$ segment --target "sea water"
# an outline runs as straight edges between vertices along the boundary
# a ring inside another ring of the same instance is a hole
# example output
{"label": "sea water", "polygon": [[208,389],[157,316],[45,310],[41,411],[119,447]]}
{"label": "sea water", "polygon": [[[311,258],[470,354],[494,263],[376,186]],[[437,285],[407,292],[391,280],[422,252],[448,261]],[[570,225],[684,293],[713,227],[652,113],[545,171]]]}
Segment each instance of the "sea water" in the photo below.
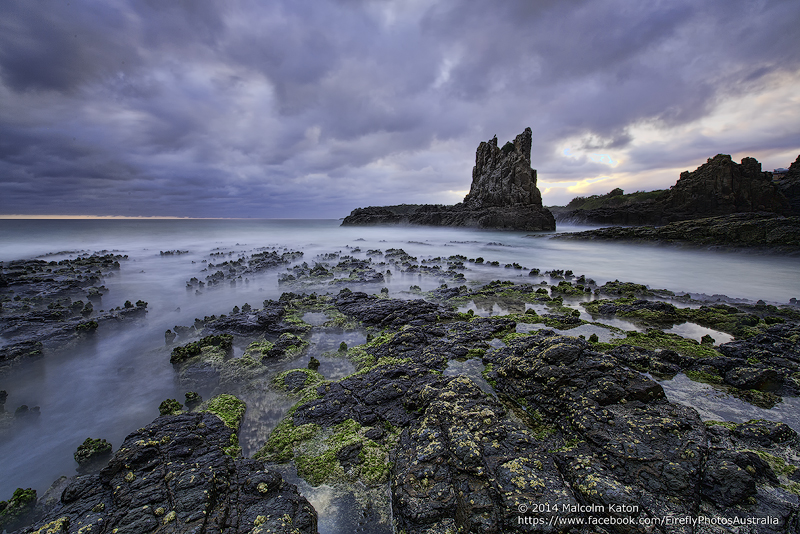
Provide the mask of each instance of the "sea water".
{"label": "sea water", "polygon": [[[339,220],[0,220],[0,261],[38,258],[56,260],[101,251],[127,255],[119,270],[102,282],[110,290],[94,308],[106,310],[142,299],[148,303],[146,319],[116,328],[101,328],[90,344],[26,363],[0,377],[0,390],[8,391],[7,411],[23,404],[40,407],[41,416],[25,425],[17,425],[0,443],[0,499],[9,498],[16,487],[37,489],[40,495],[59,475],[75,475],[74,452],[86,437],[105,438],[118,448],[126,435],[158,417],[158,404],[169,397],[182,401],[184,390],[177,384],[164,339],[164,330],[193,323],[195,318],[222,314],[246,303],[257,309],[265,299],[277,299],[284,290],[276,280],[285,267],[249,276],[232,287],[227,280],[218,287],[186,290],[186,281],[193,277],[205,280],[207,262],[218,263],[273,246],[279,251],[302,251],[311,266],[316,255],[335,251],[365,259],[369,249],[401,248],[420,259],[458,255],[500,262],[501,267],[466,263],[466,281],[485,282],[496,279],[529,282],[529,270],[568,269],[602,284],[611,280],[640,283],[681,293],[723,295],[731,298],[782,304],[800,296],[800,258],[750,253],[591,241],[561,241],[522,232],[423,227],[341,227]],[[244,393],[249,407],[242,430],[244,455],[254,454],[293,402],[276,393],[256,398]],[[362,288],[372,293],[386,287],[392,297],[415,298],[408,288],[415,284],[425,291],[439,286],[436,278],[397,272],[381,284]],[[321,372],[330,380],[352,373],[351,363],[322,358]],[[321,356],[341,341],[324,335],[312,339],[312,353]],[[770,412],[747,405],[735,411],[741,418],[770,417]],[[349,332],[340,339],[351,345],[363,342],[363,332]],[[703,416],[714,417],[713,401],[703,401]],[[187,252],[179,255],[161,255],[174,249]],[[515,262],[526,269],[503,268]],[[586,229],[560,226],[559,231]],[[718,413],[731,414],[730,406]],[[676,401],[688,398],[676,393]]]}

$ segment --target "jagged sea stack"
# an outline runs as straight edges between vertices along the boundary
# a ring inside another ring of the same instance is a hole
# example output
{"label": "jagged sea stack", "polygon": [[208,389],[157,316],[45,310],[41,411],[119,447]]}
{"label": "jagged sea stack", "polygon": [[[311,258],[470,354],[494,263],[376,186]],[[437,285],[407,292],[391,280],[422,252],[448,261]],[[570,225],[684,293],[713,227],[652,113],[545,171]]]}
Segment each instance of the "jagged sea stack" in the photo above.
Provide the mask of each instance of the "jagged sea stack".
{"label": "jagged sea stack", "polygon": [[476,163],[474,168],[470,193],[464,198],[464,204],[475,208],[490,207],[525,206],[542,206],[542,198],[537,186],[537,171],[531,168],[530,156],[532,141],[532,131],[527,127],[524,132],[517,136],[513,143],[508,142],[501,150],[498,146],[496,136],[488,142],[481,142],[476,152]]}
{"label": "jagged sea stack", "polygon": [[490,228],[531,231],[555,230],[555,220],[550,211],[543,207],[541,195],[537,187],[537,173],[531,166],[532,130],[527,128],[515,140],[499,148],[496,137],[487,142],[481,142],[476,152],[476,162],[473,172],[471,188],[463,202],[452,206],[432,205],[410,205],[371,207],[355,210],[343,220],[342,225],[404,224]]}
{"label": "jagged sea stack", "polygon": [[478,224],[462,224],[466,226],[477,226],[485,228],[504,228],[526,230],[555,230],[555,222],[553,216],[542,204],[542,198],[537,186],[537,171],[531,167],[532,130],[527,128],[516,137],[513,143],[509,142],[499,149],[496,136],[488,142],[481,142],[476,152],[476,162],[473,172],[471,188],[461,205],[455,207],[463,206],[464,219],[468,222],[473,221]]}

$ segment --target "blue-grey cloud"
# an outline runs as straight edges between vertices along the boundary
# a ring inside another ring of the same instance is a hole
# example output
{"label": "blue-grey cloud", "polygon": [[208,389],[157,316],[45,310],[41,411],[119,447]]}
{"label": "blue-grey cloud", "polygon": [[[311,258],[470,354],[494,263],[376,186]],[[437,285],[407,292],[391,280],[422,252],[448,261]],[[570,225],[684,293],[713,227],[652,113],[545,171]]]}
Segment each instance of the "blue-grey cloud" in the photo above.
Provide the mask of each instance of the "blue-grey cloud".
{"label": "blue-grey cloud", "polygon": [[[117,0],[110,2],[5,0],[0,9],[0,213],[60,214],[291,217],[344,216],[352,207],[392,202],[441,202],[468,188],[476,145],[494,135],[509,140],[528,125],[534,129],[533,161],[543,179],[577,180],[602,174],[609,167],[590,153],[625,153],[621,172],[633,173],[680,167],[720,152],[780,153],[800,149],[800,127],[785,127],[776,134],[758,128],[720,139],[695,132],[675,141],[643,143],[634,132],[644,123],[664,133],[716,113],[721,102],[769,91],[775,80],[796,84],[800,75],[800,7],[793,1],[733,0],[631,2],[627,0],[518,0],[491,4],[470,0],[429,3],[394,0],[193,1]],[[561,156],[566,145],[581,153],[571,158]]]}

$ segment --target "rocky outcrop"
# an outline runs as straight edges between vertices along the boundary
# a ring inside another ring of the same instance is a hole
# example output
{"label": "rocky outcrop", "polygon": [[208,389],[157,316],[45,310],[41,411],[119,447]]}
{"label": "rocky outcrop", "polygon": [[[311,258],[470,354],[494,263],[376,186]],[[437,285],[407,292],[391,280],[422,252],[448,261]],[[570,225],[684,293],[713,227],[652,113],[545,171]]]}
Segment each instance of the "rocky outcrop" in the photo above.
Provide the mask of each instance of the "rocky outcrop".
{"label": "rocky outcrop", "polygon": [[74,477],[55,486],[40,502],[50,503],[39,521],[19,532],[71,534],[89,532],[125,534],[144,532],[243,533],[292,532],[317,533],[317,516],[313,508],[297,491],[296,487],[285,482],[278,473],[267,470],[261,461],[234,458],[225,453],[236,433],[218,417],[209,413],[192,413],[159,417],[152,424],[129,435],[109,463],[99,473]]}
{"label": "rocky outcrop", "polygon": [[800,217],[785,217],[767,213],[743,213],[730,215],[670,223],[660,227],[648,226],[639,226],[629,227],[617,226],[579,232],[558,234],[552,237],[556,239],[606,240],[658,242],[702,246],[714,246],[762,248],[778,252],[792,253],[800,250]]}
{"label": "rocky outcrop", "polygon": [[[725,516],[730,522],[771,516],[775,522],[754,528],[753,532],[792,532],[798,525],[794,455],[798,450],[798,435],[785,424],[768,422],[704,424],[693,409],[667,401],[662,387],[611,353],[602,353],[585,341],[544,330],[535,335],[510,335],[516,324],[508,318],[474,318],[470,320],[405,326],[379,337],[349,355],[360,362],[360,371],[338,382],[315,381],[302,393],[304,400],[280,423],[258,456],[272,462],[294,461],[300,475],[313,484],[361,480],[368,484],[391,483],[393,517],[399,530],[410,533],[518,531],[523,523],[527,532],[578,532],[560,521],[587,521],[591,516],[618,526],[601,532],[694,532],[690,526],[657,524],[661,517]],[[479,356],[486,365],[483,377],[447,376],[451,361]],[[359,310],[370,302],[358,297],[359,304],[341,303]],[[501,336],[506,343],[489,342]]]}
{"label": "rocky outcrop", "polygon": [[437,305],[420,299],[414,300],[407,300],[380,298],[361,292],[352,292],[348,290],[342,290],[335,300],[335,306],[340,312],[355,317],[366,326],[397,327],[407,324],[414,326],[433,323],[443,319],[449,319],[455,316],[452,312]]}
{"label": "rocky outcrop", "polygon": [[788,203],[772,182],[772,173],[761,171],[761,165],[755,158],[743,158],[740,165],[733,162],[729,155],[718,154],[693,172],[686,171],[680,174],[680,178],[663,201],[664,209],[663,220],[668,222],[747,212],[770,212],[778,214],[786,214],[789,208]]}
{"label": "rocky outcrop", "polygon": [[513,143],[509,142],[502,149],[498,148],[496,136],[488,142],[481,142],[476,152],[476,163],[473,169],[471,189],[464,200],[464,204],[473,208],[526,206],[542,206],[541,195],[537,187],[537,171],[531,168],[530,156],[532,140],[532,131],[527,127],[524,132],[517,136]]}
{"label": "rocky outcrop", "polygon": [[139,299],[135,305],[129,300],[121,307],[105,311],[95,311],[94,306],[102,303],[102,296],[109,290],[101,284],[104,276],[113,276],[127,256],[108,254],[94,254],[60,261],[26,260],[0,262],[0,335],[6,342],[0,349],[0,376],[26,360],[40,357],[47,353],[60,351],[90,339],[98,329],[106,331],[125,322],[143,318],[147,312],[147,303]]}
{"label": "rocky outcrop", "polygon": [[773,182],[772,172],[762,172],[760,163],[755,158],[743,158],[740,164],[734,163],[729,155],[719,154],[692,172],[686,171],[681,174],[679,180],[667,192],[635,193],[631,195],[590,197],[591,201],[576,209],[569,209],[579,201],[588,199],[577,198],[566,207],[555,211],[558,219],[581,223],[639,225],[661,225],[673,222],[743,213],[764,212],[785,216],[800,215],[800,164],[797,160],[784,178]]}
{"label": "rocky outcrop", "polygon": [[532,231],[555,230],[555,221],[552,214],[542,206],[541,195],[537,187],[537,171],[531,168],[531,156],[532,132],[529,127],[514,140],[499,148],[496,137],[487,142],[481,142],[476,152],[476,162],[473,171],[471,188],[463,202],[453,206],[435,205],[404,205],[360,208],[355,210],[343,220],[342,225],[402,224],[510,229]]}
{"label": "rocky outcrop", "polygon": [[787,173],[775,181],[777,187],[788,201],[793,215],[800,216],[800,156],[790,165]]}

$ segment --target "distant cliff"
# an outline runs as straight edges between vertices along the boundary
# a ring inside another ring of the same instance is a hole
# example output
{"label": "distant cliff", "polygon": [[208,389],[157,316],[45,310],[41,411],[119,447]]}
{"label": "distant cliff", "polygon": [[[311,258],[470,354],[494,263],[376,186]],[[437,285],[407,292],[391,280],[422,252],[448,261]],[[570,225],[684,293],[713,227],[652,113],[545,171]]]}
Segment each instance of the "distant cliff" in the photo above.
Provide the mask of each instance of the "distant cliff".
{"label": "distant cliff", "polygon": [[786,178],[774,182],[772,172],[762,172],[760,163],[755,158],[744,158],[740,164],[734,163],[729,155],[719,154],[692,172],[686,171],[681,174],[679,180],[668,190],[623,195],[621,190],[613,191],[607,195],[573,199],[565,208],[553,208],[559,220],[600,224],[645,225],[662,225],[672,222],[743,213],[767,212],[779,215],[800,215],[800,158],[791,166]]}
{"label": "distant cliff", "polygon": [[476,163],[473,169],[471,189],[463,202],[452,206],[438,205],[403,205],[361,208],[354,210],[342,222],[343,226],[354,225],[400,224],[510,229],[530,231],[555,230],[555,220],[550,211],[543,207],[540,193],[537,187],[537,173],[531,166],[532,130],[527,128],[515,140],[499,148],[496,137],[487,142],[481,142],[476,151]]}

